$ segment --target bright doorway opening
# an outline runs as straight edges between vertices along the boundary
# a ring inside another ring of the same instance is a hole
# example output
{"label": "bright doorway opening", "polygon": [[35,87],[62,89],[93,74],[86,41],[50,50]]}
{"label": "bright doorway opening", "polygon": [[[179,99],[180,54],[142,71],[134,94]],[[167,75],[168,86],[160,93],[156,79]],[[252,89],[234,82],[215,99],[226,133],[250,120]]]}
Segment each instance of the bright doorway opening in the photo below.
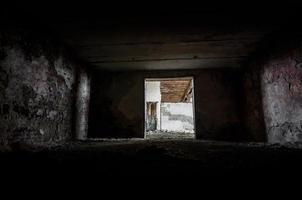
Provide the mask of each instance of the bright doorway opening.
{"label": "bright doorway opening", "polygon": [[149,78],[145,79],[145,138],[150,139],[182,139],[195,138],[195,121],[194,117],[195,113],[194,106],[194,86],[193,77],[182,77],[180,78]]}

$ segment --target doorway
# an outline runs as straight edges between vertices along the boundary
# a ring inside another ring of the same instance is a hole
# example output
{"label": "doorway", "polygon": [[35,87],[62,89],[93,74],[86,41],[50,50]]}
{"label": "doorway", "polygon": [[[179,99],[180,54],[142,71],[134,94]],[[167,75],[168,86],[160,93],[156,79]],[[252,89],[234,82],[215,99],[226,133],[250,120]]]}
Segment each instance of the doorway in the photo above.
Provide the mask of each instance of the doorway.
{"label": "doorway", "polygon": [[147,131],[153,131],[157,130],[157,103],[159,102],[146,102],[147,109],[146,128]]}
{"label": "doorway", "polygon": [[150,139],[184,139],[195,138],[195,120],[194,97],[194,84],[193,77],[179,77],[177,78],[145,78],[145,85],[145,138]]}

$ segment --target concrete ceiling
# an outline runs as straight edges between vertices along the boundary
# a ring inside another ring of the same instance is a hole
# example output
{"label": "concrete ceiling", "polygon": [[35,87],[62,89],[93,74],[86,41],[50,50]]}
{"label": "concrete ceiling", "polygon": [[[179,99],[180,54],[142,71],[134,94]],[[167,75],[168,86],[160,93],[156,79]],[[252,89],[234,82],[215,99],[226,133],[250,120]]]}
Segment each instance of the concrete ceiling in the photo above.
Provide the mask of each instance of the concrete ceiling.
{"label": "concrete ceiling", "polygon": [[235,27],[228,28],[212,27],[194,27],[190,26],[162,27],[119,27],[115,28],[97,27],[86,27],[79,29],[79,27],[73,30],[69,28],[62,37],[66,43],[73,47],[81,58],[89,63],[96,69],[123,70],[153,70],[176,69],[189,69],[210,68],[233,67],[240,67],[241,63],[254,51],[258,44],[268,31],[264,29],[239,28]]}
{"label": "concrete ceiling", "polygon": [[262,4],[247,5],[246,1],[242,5],[228,3],[222,4],[212,3],[198,7],[193,4],[180,5],[173,8],[170,4],[158,6],[145,5],[141,7],[133,7],[128,3],[124,6],[109,5],[97,6],[89,4],[55,4],[50,1],[45,7],[44,3],[37,7],[20,5],[19,8],[13,7],[4,11],[2,21],[8,24],[12,24],[12,11],[20,14],[13,20],[23,24],[33,23],[35,27],[39,28],[47,25],[59,38],[73,49],[83,61],[87,62],[90,67],[94,69],[123,70],[154,70],[177,69],[193,69],[208,68],[241,67],[242,62],[256,49],[260,41],[276,27],[285,22],[294,12],[293,7],[298,10],[299,6],[287,4]]}
{"label": "concrete ceiling", "polygon": [[191,9],[179,8],[175,10],[170,8],[157,11],[154,8],[149,11],[145,9],[137,10],[120,10],[98,15],[93,15],[85,19],[80,18],[79,20],[71,19],[59,27],[54,27],[58,32],[63,40],[73,48],[82,59],[90,64],[95,69],[122,70],[156,70],[181,69],[225,68],[226,67],[237,68],[242,66],[242,62],[246,60],[251,53],[255,51],[260,41],[275,28],[276,24],[281,23],[283,19],[279,17],[273,12],[279,12],[278,8],[273,11],[258,6],[238,9],[230,4],[224,7],[221,5],[213,5],[199,9],[189,8]]}

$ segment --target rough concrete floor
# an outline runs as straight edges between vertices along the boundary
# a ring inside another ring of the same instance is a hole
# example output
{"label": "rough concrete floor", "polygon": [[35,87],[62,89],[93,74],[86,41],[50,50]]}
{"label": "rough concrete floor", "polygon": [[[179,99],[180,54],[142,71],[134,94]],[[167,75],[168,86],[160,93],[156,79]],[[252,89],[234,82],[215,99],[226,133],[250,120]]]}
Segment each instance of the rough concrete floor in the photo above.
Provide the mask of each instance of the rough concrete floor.
{"label": "rough concrete floor", "polygon": [[21,148],[16,152],[4,152],[0,154],[1,170],[13,170],[19,173],[40,172],[57,172],[75,174],[83,173],[88,175],[95,174],[101,176],[124,175],[132,176],[141,175],[147,176],[160,175],[188,175],[193,176],[204,175],[208,176],[215,175],[230,175],[234,174],[239,175],[262,175],[266,176],[271,175],[298,175],[302,168],[302,149],[300,145],[291,145],[287,146],[269,145],[254,143],[244,144],[208,141],[201,141],[192,139],[180,140],[132,139],[128,140],[124,139],[118,139],[114,140],[95,140],[74,142],[59,146],[45,149],[27,149]]}
{"label": "rough concrete floor", "polygon": [[181,132],[163,131],[149,131],[144,135],[146,135],[146,139],[193,139],[195,138],[195,134],[192,132]]}

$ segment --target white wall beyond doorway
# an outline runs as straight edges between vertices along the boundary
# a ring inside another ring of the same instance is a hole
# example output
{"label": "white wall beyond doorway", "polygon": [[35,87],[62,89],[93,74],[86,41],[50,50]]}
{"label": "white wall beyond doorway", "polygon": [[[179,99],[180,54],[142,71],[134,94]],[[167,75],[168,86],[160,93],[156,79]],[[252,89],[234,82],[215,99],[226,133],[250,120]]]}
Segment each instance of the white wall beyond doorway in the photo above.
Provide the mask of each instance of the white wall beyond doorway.
{"label": "white wall beyond doorway", "polygon": [[161,116],[161,130],[165,131],[182,132],[186,132],[193,133],[194,131],[193,111],[193,107],[192,103],[162,103],[161,106],[161,111],[162,109]]}
{"label": "white wall beyond doorway", "polygon": [[[161,101],[160,85],[160,81],[145,81],[145,104],[148,102],[156,102],[157,104],[157,110],[156,108],[157,114],[157,125],[156,129],[159,130],[160,130],[161,118],[160,120],[161,109],[161,105],[160,107]],[[147,118],[146,114],[147,114],[145,111],[145,119]]]}
{"label": "white wall beyond doorway", "polygon": [[[193,78],[189,77],[184,77],[182,78],[159,78],[145,79],[145,133],[146,138],[153,138],[162,139],[166,138],[177,139],[189,139],[195,138],[194,106],[193,85]],[[154,124],[154,116],[156,112],[156,116],[157,124]],[[187,85],[183,82],[190,80],[191,78],[191,82]],[[157,107],[155,112],[154,107]],[[189,97],[189,101],[188,99],[184,97]]]}

